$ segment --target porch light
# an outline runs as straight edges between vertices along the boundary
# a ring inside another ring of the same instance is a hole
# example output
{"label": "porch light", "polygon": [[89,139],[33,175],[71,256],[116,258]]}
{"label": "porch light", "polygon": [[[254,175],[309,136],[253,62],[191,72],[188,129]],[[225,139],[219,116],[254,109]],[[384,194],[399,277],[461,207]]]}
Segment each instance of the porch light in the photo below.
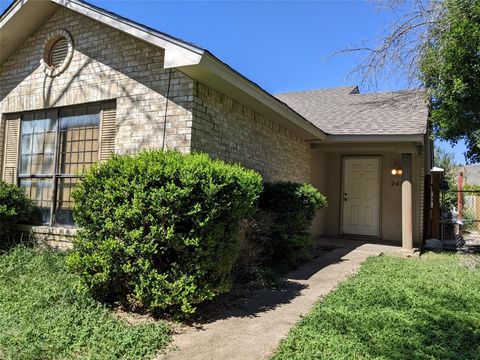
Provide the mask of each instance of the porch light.
{"label": "porch light", "polygon": [[396,165],[393,169],[392,167],[391,174],[394,176],[400,176],[404,173],[403,172],[402,168],[398,165]]}

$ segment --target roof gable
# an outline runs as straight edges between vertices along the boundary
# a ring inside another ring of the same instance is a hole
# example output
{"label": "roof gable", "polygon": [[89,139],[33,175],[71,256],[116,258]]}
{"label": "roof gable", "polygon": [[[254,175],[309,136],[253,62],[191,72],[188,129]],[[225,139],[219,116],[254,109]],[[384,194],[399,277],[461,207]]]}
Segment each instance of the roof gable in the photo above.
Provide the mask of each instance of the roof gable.
{"label": "roof gable", "polygon": [[249,107],[268,118],[275,119],[281,124],[294,131],[305,139],[324,139],[326,135],[323,131],[314,125],[256,84],[242,75],[207,51],[192,44],[129,20],[80,0],[15,0],[1,16],[0,21],[1,36],[0,41],[0,65],[14,52],[17,47],[27,39],[29,35],[33,33],[61,6],[77,12],[115,28],[141,40],[165,49],[164,68],[177,68],[193,79],[213,88]]}
{"label": "roof gable", "polygon": [[[165,68],[169,68],[197,64],[200,60],[205,50],[158,31],[144,26],[102,9],[79,0],[16,0],[2,15],[0,21],[0,27],[2,34],[0,41],[0,63],[1,65],[29,35],[42,25],[44,21],[62,6],[122,31],[151,44],[165,49]],[[21,18],[23,21],[14,21]]]}

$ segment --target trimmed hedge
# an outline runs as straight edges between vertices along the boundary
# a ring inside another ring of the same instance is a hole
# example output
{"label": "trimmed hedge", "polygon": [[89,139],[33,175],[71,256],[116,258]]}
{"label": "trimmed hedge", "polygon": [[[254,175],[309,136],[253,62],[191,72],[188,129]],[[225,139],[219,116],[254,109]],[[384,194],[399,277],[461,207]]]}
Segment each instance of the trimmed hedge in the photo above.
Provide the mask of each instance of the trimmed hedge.
{"label": "trimmed hedge", "polygon": [[0,249],[6,249],[13,244],[15,240],[12,235],[15,225],[20,222],[29,220],[33,211],[33,203],[26,195],[24,191],[18,186],[9,184],[2,180],[0,180]]}
{"label": "trimmed hedge", "polygon": [[157,312],[169,312],[175,315],[185,316],[194,312],[196,305],[229,290],[231,269],[239,253],[239,222],[254,212],[262,187],[261,177],[254,171],[245,169],[239,165],[230,165],[202,154],[183,155],[176,152],[147,151],[131,156],[117,156],[103,164],[98,164],[89,169],[73,193],[75,202],[74,217],[77,225],[83,228],[74,242],[74,249],[68,259],[69,266],[82,277],[83,285],[99,299]]}
{"label": "trimmed hedge", "polygon": [[248,226],[246,233],[247,248],[256,248],[257,266],[262,267],[268,267],[280,270],[287,270],[297,265],[302,261],[308,258],[308,251],[312,245],[312,241],[309,229],[317,211],[327,205],[326,198],[315,188],[309,184],[289,182],[264,183],[264,189],[260,197],[258,211]]}

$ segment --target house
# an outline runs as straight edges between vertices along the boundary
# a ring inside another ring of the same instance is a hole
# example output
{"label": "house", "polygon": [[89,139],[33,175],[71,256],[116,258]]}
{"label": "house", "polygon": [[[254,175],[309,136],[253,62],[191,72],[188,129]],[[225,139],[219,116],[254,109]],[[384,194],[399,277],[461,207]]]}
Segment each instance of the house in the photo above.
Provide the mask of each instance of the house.
{"label": "house", "polygon": [[32,228],[34,232],[62,239],[74,233],[70,192],[78,179],[77,173],[94,162],[108,159],[113,153],[126,154],[149,148],[174,149],[185,153],[200,151],[229,162],[238,162],[261,173],[267,181],[284,180],[310,182],[328,197],[329,206],[319,213],[312,228],[314,235],[351,235],[402,243],[407,248],[422,240],[424,212],[423,199],[424,179],[431,162],[431,144],[428,134],[428,109],[421,93],[405,92],[361,95],[356,87],[309,91],[273,96],[204,49],[129,20],[79,0],[17,0],[2,14],[0,22],[0,176],[8,182],[19,184],[37,204],[39,225]]}

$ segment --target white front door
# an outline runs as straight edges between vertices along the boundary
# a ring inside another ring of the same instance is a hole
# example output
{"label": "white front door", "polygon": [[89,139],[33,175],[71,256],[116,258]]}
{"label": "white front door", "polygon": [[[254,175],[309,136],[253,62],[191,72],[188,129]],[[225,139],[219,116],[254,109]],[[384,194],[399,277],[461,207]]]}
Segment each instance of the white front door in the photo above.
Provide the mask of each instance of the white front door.
{"label": "white front door", "polygon": [[343,195],[342,199],[343,203],[343,233],[346,234],[370,236],[375,236],[379,237],[379,206],[380,184],[379,177],[380,159],[373,157],[349,157],[344,159],[344,166]]}

